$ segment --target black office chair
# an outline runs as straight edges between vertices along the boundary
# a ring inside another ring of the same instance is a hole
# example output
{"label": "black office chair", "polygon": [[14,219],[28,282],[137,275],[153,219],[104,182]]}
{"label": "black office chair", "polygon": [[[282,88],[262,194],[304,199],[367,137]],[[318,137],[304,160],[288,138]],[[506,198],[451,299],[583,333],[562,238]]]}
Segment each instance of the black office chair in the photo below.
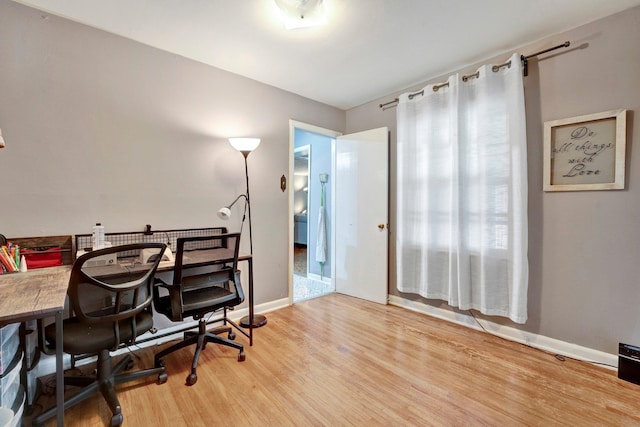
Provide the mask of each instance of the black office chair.
{"label": "black office chair", "polygon": [[[168,380],[164,367],[160,367],[127,373],[119,373],[124,369],[132,369],[133,362],[129,354],[114,366],[110,352],[118,349],[121,345],[134,343],[137,337],[153,328],[152,311],[152,290],[155,273],[167,245],[160,243],[146,243],[118,246],[90,252],[79,257],[73,265],[67,294],[69,298],[72,316],[63,322],[63,351],[74,357],[78,355],[98,355],[96,374],[87,376],[65,376],[65,384],[84,388],[67,399],[64,404],[65,410],[83,401],[97,393],[101,393],[113,413],[110,423],[112,427],[121,425],[123,421],[120,405],[113,386],[152,375],[159,375],[157,380],[160,385]],[[38,415],[33,421],[33,425],[40,425],[56,413],[56,406]],[[140,253],[144,249],[158,252],[153,262],[144,264],[140,262]],[[56,343],[55,323],[45,328],[45,338],[50,343]],[[114,256],[123,263],[113,264]]]}
{"label": "black office chair", "polygon": [[[240,330],[236,324],[227,318],[227,310],[242,303],[244,296],[240,280],[240,272],[237,268],[240,238],[240,233],[229,233],[210,237],[193,237],[177,239],[177,250],[175,260],[173,283],[168,284],[158,279],[154,291],[154,304],[156,311],[177,322],[189,317],[198,320],[198,331],[187,331],[184,335],[184,340],[169,347],[155,355],[155,367],[164,367],[163,359],[166,355],[192,344],[196,345],[190,374],[186,377],[186,384],[190,386],[195,384],[197,380],[196,368],[200,354],[208,342],[229,346],[239,350],[238,361],[245,361],[244,345],[234,341],[236,335],[228,324]],[[222,321],[224,326],[208,330],[205,315],[219,310],[223,311]],[[215,265],[216,261],[222,259],[232,259],[231,265]],[[218,335],[228,333],[228,339]]]}

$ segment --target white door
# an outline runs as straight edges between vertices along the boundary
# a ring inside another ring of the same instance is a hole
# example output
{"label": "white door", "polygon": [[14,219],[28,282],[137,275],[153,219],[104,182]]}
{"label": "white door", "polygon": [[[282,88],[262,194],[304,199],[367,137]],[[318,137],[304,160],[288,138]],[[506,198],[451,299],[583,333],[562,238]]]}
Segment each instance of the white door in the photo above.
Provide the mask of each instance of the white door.
{"label": "white door", "polygon": [[333,183],[335,222],[333,239],[335,251],[334,267],[335,291],[386,305],[388,293],[388,129],[384,127],[358,133],[336,137],[335,151],[335,179]]}

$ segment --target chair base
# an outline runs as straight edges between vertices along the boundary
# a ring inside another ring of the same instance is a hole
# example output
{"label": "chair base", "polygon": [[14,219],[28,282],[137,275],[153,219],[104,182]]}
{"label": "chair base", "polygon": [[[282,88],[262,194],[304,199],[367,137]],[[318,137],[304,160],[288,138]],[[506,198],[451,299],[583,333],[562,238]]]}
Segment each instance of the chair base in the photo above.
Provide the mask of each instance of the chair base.
{"label": "chair base", "polygon": [[[195,344],[196,345],[190,373],[186,378],[186,385],[191,386],[197,382],[197,374],[196,370],[199,358],[201,353],[209,342],[234,348],[239,350],[238,361],[240,362],[245,360],[245,354],[243,344],[233,341],[236,337],[231,327],[226,326],[220,327],[207,331],[206,319],[200,318],[198,324],[198,331],[189,331],[184,333],[184,340],[173,345],[163,350],[155,355],[154,360],[156,368],[164,368],[164,362],[162,359],[167,355],[185,347]],[[227,333],[229,338],[224,338],[218,335]]]}
{"label": "chair base", "polygon": [[[64,405],[64,411],[98,393],[104,397],[113,414],[110,423],[111,427],[121,426],[123,419],[121,407],[114,388],[117,385],[153,375],[158,375],[158,384],[166,383],[167,375],[164,367],[160,367],[125,373],[119,372],[133,368],[133,361],[129,354],[113,366],[112,358],[108,350],[102,350],[98,355],[96,375],[84,376],[65,376],[65,385],[78,386],[84,388],[65,400]],[[41,426],[47,420],[56,414],[57,407],[55,406],[33,418],[32,426]]]}

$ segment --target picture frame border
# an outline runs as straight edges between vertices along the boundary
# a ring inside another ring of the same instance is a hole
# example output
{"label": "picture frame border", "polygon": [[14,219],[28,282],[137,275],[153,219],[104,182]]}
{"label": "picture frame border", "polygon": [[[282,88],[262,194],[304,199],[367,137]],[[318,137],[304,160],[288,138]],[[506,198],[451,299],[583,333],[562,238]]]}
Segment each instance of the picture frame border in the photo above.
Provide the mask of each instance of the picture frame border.
{"label": "picture frame border", "polygon": [[[578,116],[569,118],[544,122],[544,154],[543,189],[546,192],[561,191],[582,191],[605,190],[621,190],[625,188],[626,121],[627,115],[627,109],[617,109],[598,113]],[[614,181],[605,183],[563,184],[552,184],[552,161],[551,151],[555,141],[552,140],[553,128],[562,126],[592,122],[610,118],[614,118],[616,122],[615,129],[615,142]]]}

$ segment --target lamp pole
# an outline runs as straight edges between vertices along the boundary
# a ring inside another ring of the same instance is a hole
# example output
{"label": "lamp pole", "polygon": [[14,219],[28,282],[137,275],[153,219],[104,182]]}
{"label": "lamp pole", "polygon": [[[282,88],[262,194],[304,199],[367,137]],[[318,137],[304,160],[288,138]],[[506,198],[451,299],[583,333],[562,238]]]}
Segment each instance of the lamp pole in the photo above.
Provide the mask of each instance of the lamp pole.
{"label": "lamp pole", "polygon": [[[250,275],[249,280],[249,307],[250,311],[249,315],[240,319],[240,325],[245,328],[255,328],[263,326],[267,323],[267,318],[263,315],[253,313],[253,275]],[[247,159],[251,151],[243,150],[241,152],[244,156],[246,187],[246,203],[248,210],[249,229],[250,251],[251,258],[248,262],[253,263],[252,227],[249,185],[248,164]]]}
{"label": "lamp pole", "polygon": [[251,151],[240,151],[243,155],[244,159],[245,170],[246,186],[246,201],[248,210],[249,230],[250,250],[250,254],[253,255],[252,236],[252,227],[251,210],[250,197],[249,184],[248,165],[247,158]]}

